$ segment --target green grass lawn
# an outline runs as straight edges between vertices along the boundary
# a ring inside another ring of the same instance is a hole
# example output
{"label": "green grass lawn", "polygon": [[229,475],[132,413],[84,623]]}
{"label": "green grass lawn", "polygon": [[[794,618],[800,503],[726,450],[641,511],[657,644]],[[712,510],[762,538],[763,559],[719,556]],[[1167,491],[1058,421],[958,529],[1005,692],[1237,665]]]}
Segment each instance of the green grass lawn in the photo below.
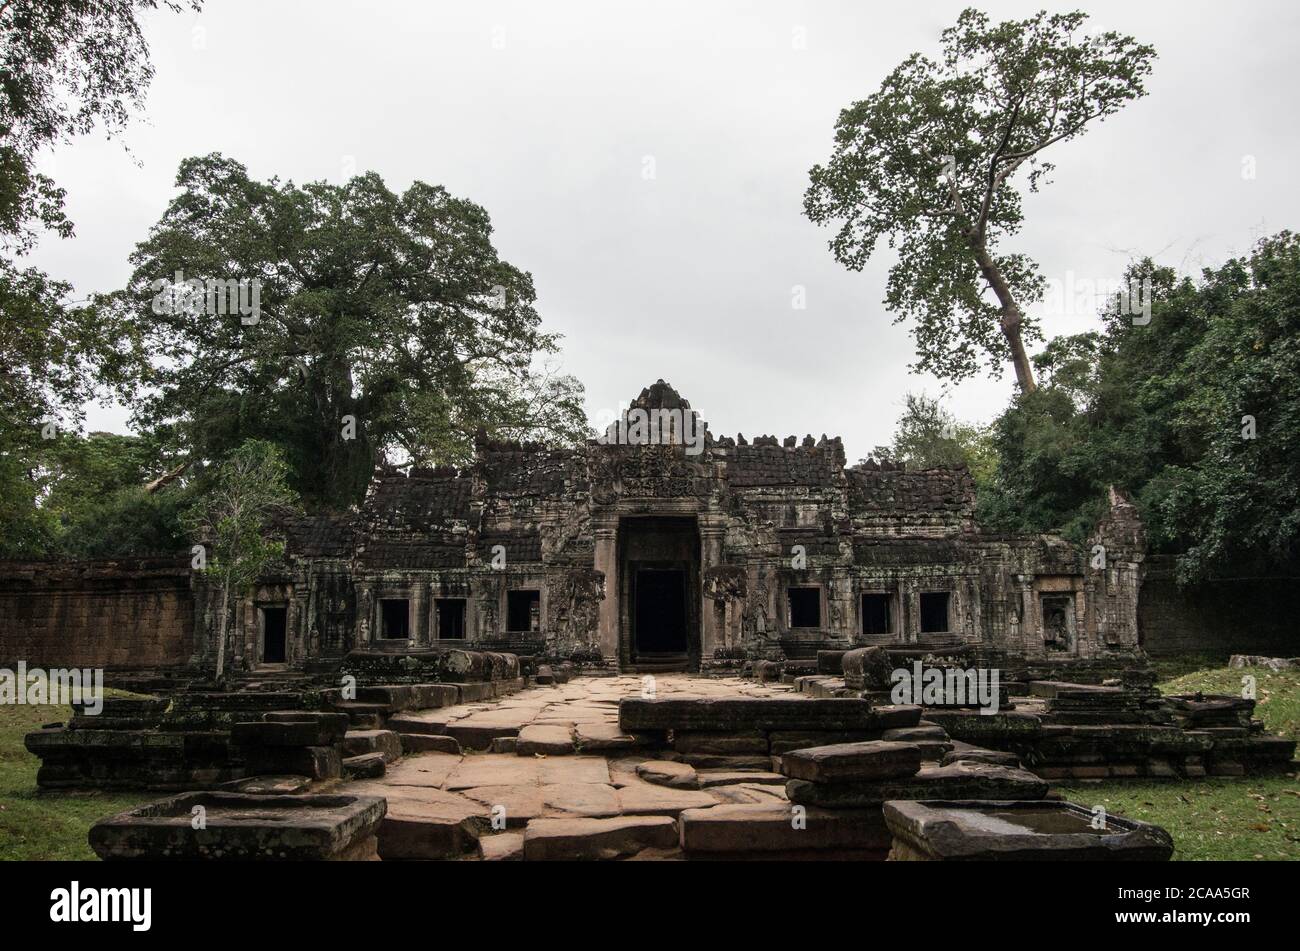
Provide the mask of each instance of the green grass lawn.
{"label": "green grass lawn", "polygon": [[[1265,777],[1217,778],[1185,782],[1112,782],[1055,787],[1072,801],[1090,807],[1102,804],[1111,814],[1152,822],[1167,829],[1175,839],[1175,860],[1219,860],[1300,859],[1300,777],[1295,774]],[[1273,672],[1263,668],[1231,669],[1220,666],[1210,669],[1192,669],[1206,658],[1192,656],[1191,662],[1161,663],[1157,667],[1171,678],[1158,684],[1163,694],[1200,692],[1240,696],[1245,674],[1256,678],[1256,714],[1269,731],[1300,740],[1300,670]]]}
{"label": "green grass lawn", "polygon": [[[87,831],[97,819],[160,797],[156,794],[38,793],[36,786],[36,773],[40,762],[23,747],[23,735],[49,722],[66,722],[72,713],[67,706],[0,705],[0,860],[59,860],[96,858],[87,843]],[[106,696],[130,696],[119,691],[106,690]]]}

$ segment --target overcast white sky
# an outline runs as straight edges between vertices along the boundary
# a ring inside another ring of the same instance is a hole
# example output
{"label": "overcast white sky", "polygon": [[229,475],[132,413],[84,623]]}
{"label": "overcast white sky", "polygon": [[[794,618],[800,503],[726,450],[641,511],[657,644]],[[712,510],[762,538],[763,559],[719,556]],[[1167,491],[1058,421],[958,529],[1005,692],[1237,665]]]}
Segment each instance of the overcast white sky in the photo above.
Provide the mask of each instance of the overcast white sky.
{"label": "overcast white sky", "polygon": [[[31,261],[86,293],[121,287],[130,273],[126,257],[166,207],[180,159],[217,150],[239,160],[260,178],[342,181],[350,168],[376,171],[396,190],[420,178],[487,207],[501,255],[534,275],[544,324],[563,335],[563,368],[585,382],[591,417],[607,417],[659,376],[674,384],[719,434],[840,434],[852,462],[890,438],[905,390],[941,391],[936,380],[910,374],[912,338],[881,306],[888,260],[883,254],[859,274],[842,270],[825,246],[830,233],[807,222],[800,209],[809,167],[828,158],[838,110],[874,91],[887,73],[913,51],[931,52],[965,3],[761,2],[344,2],[340,0],[208,0],[204,12],[150,16],[148,34],[157,71],[145,113],[124,135],[134,157],[98,135],[61,149],[46,164],[66,190],[77,237],[43,242]],[[1096,29],[1118,29],[1155,45],[1159,54],[1147,97],[1053,154],[1055,183],[1026,203],[1026,227],[1012,247],[1037,257],[1046,276],[1064,282],[1117,278],[1134,254],[1193,269],[1245,252],[1259,235],[1298,225],[1300,145],[1294,96],[1294,43],[1300,32],[1300,5],[1291,0],[1206,3],[1127,1],[1046,6],[1087,9]],[[987,421],[1002,408],[1013,387],[1011,374],[951,389],[949,406],[963,419]],[[1093,315],[1045,312],[1048,334],[1077,332],[1096,323]],[[126,410],[92,408],[89,427],[125,431]],[[989,2],[979,5],[997,19],[1028,15],[1045,4]],[[791,309],[794,286],[806,287],[806,310]],[[1244,157],[1253,155],[1256,177],[1242,177]],[[655,179],[642,177],[645,157],[654,157]]]}

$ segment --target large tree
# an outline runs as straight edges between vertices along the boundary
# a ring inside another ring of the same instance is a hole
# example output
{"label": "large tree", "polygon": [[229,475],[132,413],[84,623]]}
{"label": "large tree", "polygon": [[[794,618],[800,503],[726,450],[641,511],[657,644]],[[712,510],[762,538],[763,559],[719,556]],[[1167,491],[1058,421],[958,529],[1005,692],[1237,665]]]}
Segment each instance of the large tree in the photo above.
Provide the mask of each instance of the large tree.
{"label": "large tree", "polygon": [[1022,392],[1036,387],[1024,342],[1041,336],[1026,308],[1041,298],[1043,285],[1035,262],[1026,254],[1004,250],[1004,240],[1020,231],[1023,220],[1020,181],[1032,193],[1044,182],[1054,166],[1042,158],[1045,149],[1076,137],[1145,92],[1143,81],[1150,71],[1155,50],[1117,32],[1084,34],[1085,13],[1037,14],[993,25],[985,14],[969,8],[941,36],[943,51],[938,61],[915,53],[894,70],[876,93],[840,112],[830,161],[811,170],[804,211],[816,224],[840,223],[830,246],[838,262],[860,271],[883,237],[898,256],[890,271],[885,302],[898,321],[910,319],[918,356],[916,368],[953,382],[973,375],[984,362],[996,376],[1009,359]]}
{"label": "large tree", "polygon": [[[202,460],[219,460],[247,438],[267,438],[285,447],[293,485],[310,504],[339,508],[359,501],[376,463],[385,460],[423,464],[465,462],[480,426],[494,435],[571,441],[587,434],[579,383],[542,365],[557,349],[557,336],[541,330],[531,276],[498,256],[487,211],[438,187],[417,181],[399,195],[372,172],[341,184],[256,181],[241,164],[217,154],[184,160],[177,175],[180,192],[131,258],[135,269],[129,288],[115,296],[117,309],[135,330],[146,364],[141,373],[135,423],[146,430],[169,433]],[[207,294],[208,282],[244,283],[243,311],[237,294]],[[185,281],[203,282],[204,293],[185,293]]]}

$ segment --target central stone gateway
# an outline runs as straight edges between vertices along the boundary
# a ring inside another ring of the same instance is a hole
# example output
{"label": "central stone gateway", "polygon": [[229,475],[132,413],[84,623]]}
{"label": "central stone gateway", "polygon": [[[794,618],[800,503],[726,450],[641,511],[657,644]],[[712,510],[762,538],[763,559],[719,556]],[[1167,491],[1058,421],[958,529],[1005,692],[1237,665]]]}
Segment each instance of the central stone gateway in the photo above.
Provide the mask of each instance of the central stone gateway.
{"label": "central stone gateway", "polygon": [[[911,470],[870,460],[849,467],[839,438],[716,436],[677,391],[660,379],[647,388],[599,436],[576,446],[553,446],[476,438],[473,463],[461,468],[378,469],[360,511],[302,517],[287,525],[285,558],[256,583],[235,611],[230,660],[233,668],[329,670],[351,653],[417,653],[455,648],[506,653],[608,672],[734,672],[758,660],[813,664],[819,651],[869,645],[942,654],[994,651],[1031,658],[1086,659],[1127,656],[1137,644],[1136,600],[1145,552],[1144,534],[1133,503],[1112,491],[1108,511],[1084,547],[1052,535],[1011,535],[983,530],[975,518],[974,482],[966,468]],[[220,592],[196,576],[196,662],[216,663],[210,621],[220,609]]]}
{"label": "central stone gateway", "polygon": [[662,517],[648,516],[620,518],[618,529],[619,552],[620,660],[622,667],[640,672],[698,670],[701,653],[700,626],[700,540],[696,517]]}

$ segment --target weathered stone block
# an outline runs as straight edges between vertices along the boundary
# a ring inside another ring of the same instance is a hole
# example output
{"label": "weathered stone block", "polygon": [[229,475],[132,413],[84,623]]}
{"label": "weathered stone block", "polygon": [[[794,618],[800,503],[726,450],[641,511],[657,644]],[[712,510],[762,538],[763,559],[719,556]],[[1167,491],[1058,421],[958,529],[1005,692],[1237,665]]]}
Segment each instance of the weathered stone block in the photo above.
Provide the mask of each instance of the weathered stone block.
{"label": "weathered stone block", "polygon": [[541,818],[529,822],[524,835],[524,860],[576,860],[611,859],[632,855],[646,848],[672,848],[677,844],[678,836],[675,820],[665,816],[622,816],[611,818],[587,818],[575,819]]}
{"label": "weathered stone block", "polygon": [[894,779],[912,776],[919,771],[922,760],[922,750],[918,745],[904,742],[871,741],[860,743],[842,744],[790,751],[782,756],[782,771],[787,777],[821,783]]}
{"label": "weathered stone block", "polygon": [[[257,796],[219,792],[191,793],[132,809],[96,823],[89,832],[89,844],[101,859],[187,860],[202,859],[241,860],[330,860],[374,857],[374,835],[385,815],[385,800],[375,797],[332,795],[283,796]],[[203,809],[203,828],[194,828],[195,808]]]}
{"label": "weathered stone block", "polygon": [[624,731],[659,730],[716,732],[794,730],[877,730],[911,724],[895,720],[919,720],[920,708],[906,708],[915,712],[908,714],[891,711],[874,711],[868,702],[855,699],[810,699],[791,697],[787,698],[719,698],[657,699],[623,698],[619,706],[619,722]]}
{"label": "weathered stone block", "polygon": [[905,779],[827,783],[817,783],[792,778],[785,787],[790,802],[833,808],[868,808],[889,800],[956,799],[1001,799],[1005,800],[1042,799],[1048,791],[1048,783],[1029,771],[985,764],[961,762],[952,765],[923,768],[913,776]]}
{"label": "weathered stone block", "polygon": [[1113,861],[1164,861],[1170,858],[1174,845],[1168,833],[1156,825],[1108,815],[1102,828],[1097,828],[1093,810],[1067,802],[922,802],[890,801],[883,805],[883,815],[894,841],[891,858],[905,860],[976,861],[1004,860],[1023,861],[1069,861],[1090,860]]}

